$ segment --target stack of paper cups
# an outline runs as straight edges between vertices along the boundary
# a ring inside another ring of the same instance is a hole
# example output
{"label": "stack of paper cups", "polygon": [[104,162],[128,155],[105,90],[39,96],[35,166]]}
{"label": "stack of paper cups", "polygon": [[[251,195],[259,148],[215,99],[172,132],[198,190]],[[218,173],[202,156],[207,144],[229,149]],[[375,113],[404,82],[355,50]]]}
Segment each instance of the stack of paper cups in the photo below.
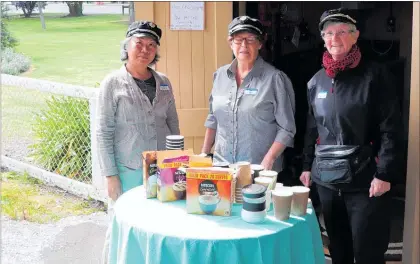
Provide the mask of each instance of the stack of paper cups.
{"label": "stack of paper cups", "polygon": [[166,149],[169,150],[183,150],[184,148],[184,136],[178,135],[168,135],[166,138]]}

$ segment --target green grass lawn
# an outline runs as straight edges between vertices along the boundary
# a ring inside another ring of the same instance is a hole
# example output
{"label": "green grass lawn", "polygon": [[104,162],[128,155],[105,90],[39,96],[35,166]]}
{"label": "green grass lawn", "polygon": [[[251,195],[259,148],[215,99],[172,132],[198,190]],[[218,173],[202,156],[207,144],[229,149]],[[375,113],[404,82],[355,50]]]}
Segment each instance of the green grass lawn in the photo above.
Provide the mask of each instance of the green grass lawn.
{"label": "green grass lawn", "polygon": [[[65,83],[94,87],[110,72],[118,68],[122,65],[119,58],[120,48],[120,42],[124,39],[126,30],[128,26],[128,16],[116,15],[92,15],[80,17],[65,17],[61,14],[47,14],[45,18],[47,30],[42,30],[39,17],[29,18],[11,17],[7,23],[12,34],[19,42],[16,51],[30,57],[32,61],[31,69],[22,76]],[[17,87],[2,86],[2,130],[3,140],[7,140],[11,137],[31,137],[31,129],[33,113],[38,112],[45,106],[45,100],[50,94]]]}
{"label": "green grass lawn", "polygon": [[126,30],[128,26],[128,16],[116,15],[92,15],[81,17],[61,17],[57,15],[47,15],[45,20],[47,29],[43,31],[39,18],[11,18],[8,23],[9,29],[19,42],[16,51],[22,53],[31,58],[32,62],[31,70],[21,75],[28,77],[93,87],[102,80],[107,73],[122,66],[119,58],[120,42],[124,39]]}
{"label": "green grass lawn", "polygon": [[40,181],[34,178],[29,177],[27,173],[6,172],[2,172],[0,180],[2,187],[1,203],[2,209],[2,213],[15,220],[25,220],[33,222],[44,223],[55,222],[65,217],[69,216],[89,214],[105,210],[102,204],[91,200],[87,200],[67,194],[57,189],[42,185]]}

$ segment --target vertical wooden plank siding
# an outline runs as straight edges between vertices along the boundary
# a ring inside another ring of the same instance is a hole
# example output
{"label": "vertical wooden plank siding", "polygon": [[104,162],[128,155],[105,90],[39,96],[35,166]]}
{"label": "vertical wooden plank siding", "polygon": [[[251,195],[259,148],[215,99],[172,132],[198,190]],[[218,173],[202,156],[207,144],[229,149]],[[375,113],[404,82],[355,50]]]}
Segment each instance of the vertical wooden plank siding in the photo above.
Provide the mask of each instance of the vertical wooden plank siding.
{"label": "vertical wooden plank siding", "polygon": [[[168,40],[166,32],[166,30],[161,30],[163,31],[160,43],[159,51],[160,57],[160,59],[156,65],[156,70],[163,73],[167,74],[167,48],[168,44],[167,40]],[[154,14],[155,20],[154,22],[162,29],[166,28],[166,10],[168,7],[168,3],[166,2],[157,2],[155,3],[155,7]]]}
{"label": "vertical wooden plank siding", "polygon": [[216,65],[215,56],[216,51],[215,44],[216,46],[215,35],[215,2],[205,2],[206,13],[205,14],[205,29],[203,33],[204,41],[204,51],[206,55],[204,57],[204,73],[205,103],[205,107],[208,108],[208,101],[209,97],[213,84],[213,75],[216,69]]}
{"label": "vertical wooden plank siding", "polygon": [[192,43],[192,91],[193,95],[192,97],[193,103],[192,108],[205,108],[207,99],[206,100],[205,87],[205,69],[204,62],[205,64],[204,53],[204,36],[203,31],[191,31]]}
{"label": "vertical wooden plank siding", "polygon": [[155,21],[154,14],[154,2],[134,2],[135,14],[135,20],[144,20]]}
{"label": "vertical wooden plank siding", "polygon": [[179,53],[179,31],[175,31],[169,30],[170,26],[170,2],[165,2],[167,6],[165,10],[166,16],[166,21],[165,28],[162,28],[163,33],[166,34],[167,48],[167,70],[166,74],[168,77],[172,85],[176,103],[178,109],[181,105],[180,96],[180,74],[179,69],[180,63],[179,65],[180,60]]}
{"label": "vertical wooden plank siding", "polygon": [[194,153],[200,153],[205,131],[204,124],[208,111],[208,101],[213,82],[213,74],[218,67],[231,62],[232,54],[227,42],[227,28],[232,19],[232,2],[205,2],[205,31],[170,31],[170,2],[135,2],[136,20],[152,20],[162,29],[162,36],[160,50],[161,59],[156,66],[157,70],[167,75],[172,84],[180,122],[181,134],[185,136],[185,147],[194,149]]}
{"label": "vertical wooden plank siding", "polygon": [[419,108],[420,84],[419,74],[420,68],[420,11],[420,2],[413,2],[413,18],[412,33],[411,76],[410,99],[409,128],[407,171],[406,196],[405,205],[404,234],[403,263],[420,263],[420,240],[419,236],[420,230],[419,224],[420,218],[419,216],[420,212],[419,203],[420,205],[420,179],[419,181],[420,167],[419,163],[420,157],[420,145],[419,136],[420,132],[419,128],[420,124],[420,106]]}
{"label": "vertical wooden plank siding", "polygon": [[193,92],[192,91],[192,69],[191,64],[192,64],[191,33],[190,31],[179,31],[179,61],[180,83],[180,109],[191,109],[193,104],[192,103]]}
{"label": "vertical wooden plank siding", "polygon": [[216,18],[215,23],[215,29],[216,51],[216,66],[217,68],[229,63],[231,63],[232,59],[232,52],[227,42],[228,32],[228,26],[232,19],[233,6],[231,2],[216,2],[215,15]]}

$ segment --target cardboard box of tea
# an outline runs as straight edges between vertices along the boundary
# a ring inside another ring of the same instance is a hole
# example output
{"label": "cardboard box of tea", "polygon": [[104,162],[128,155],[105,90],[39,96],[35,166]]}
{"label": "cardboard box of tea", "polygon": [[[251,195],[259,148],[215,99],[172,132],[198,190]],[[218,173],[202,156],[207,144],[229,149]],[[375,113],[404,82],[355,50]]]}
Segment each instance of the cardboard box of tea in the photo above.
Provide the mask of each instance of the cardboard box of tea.
{"label": "cardboard box of tea", "polygon": [[231,169],[215,168],[187,168],[186,173],[187,188],[186,193],[187,197],[186,199],[187,213],[196,214],[202,214],[222,216],[230,216],[232,207],[232,190],[231,186],[232,182],[232,175],[233,171]]}

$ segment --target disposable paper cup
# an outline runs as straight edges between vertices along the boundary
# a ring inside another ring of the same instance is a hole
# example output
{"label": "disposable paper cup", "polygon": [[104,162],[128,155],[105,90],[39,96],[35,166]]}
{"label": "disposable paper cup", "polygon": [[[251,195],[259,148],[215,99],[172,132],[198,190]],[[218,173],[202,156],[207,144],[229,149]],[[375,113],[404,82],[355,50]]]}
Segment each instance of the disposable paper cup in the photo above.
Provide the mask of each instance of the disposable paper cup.
{"label": "disposable paper cup", "polygon": [[291,190],[285,189],[280,189],[272,191],[272,197],[274,208],[274,214],[276,219],[281,220],[285,220],[289,219],[291,210],[291,206],[293,197],[293,193]]}
{"label": "disposable paper cup", "polygon": [[278,173],[276,171],[268,170],[264,170],[259,172],[259,177],[265,177],[271,179],[272,182],[271,189],[274,190],[275,184],[276,186],[277,178]]}
{"label": "disposable paper cup", "polygon": [[270,189],[272,184],[272,180],[270,178],[262,177],[258,177],[254,179],[256,184],[260,184],[268,188],[269,189]]}
{"label": "disposable paper cup", "polygon": [[293,191],[293,196],[291,209],[291,213],[294,215],[299,216],[303,216],[306,214],[307,208],[310,189],[306,187],[302,186],[293,186],[291,189],[292,193]]}
{"label": "disposable paper cup", "polygon": [[264,168],[262,165],[258,164],[252,164],[251,166],[251,170],[255,171],[254,172],[253,175],[253,179],[256,179],[254,178],[259,177],[259,172],[265,169]]}

